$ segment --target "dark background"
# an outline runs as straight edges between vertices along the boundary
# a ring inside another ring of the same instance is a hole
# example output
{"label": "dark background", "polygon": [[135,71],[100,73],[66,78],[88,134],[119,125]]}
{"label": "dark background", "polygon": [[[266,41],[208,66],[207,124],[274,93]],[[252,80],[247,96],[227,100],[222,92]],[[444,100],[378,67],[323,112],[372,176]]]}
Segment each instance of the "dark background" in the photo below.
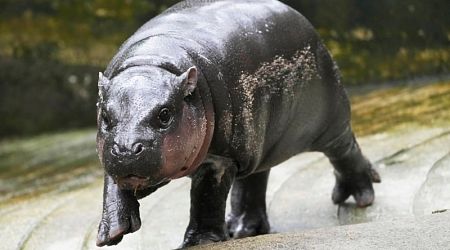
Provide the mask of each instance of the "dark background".
{"label": "dark background", "polygon": [[[103,70],[121,43],[146,21],[177,1],[169,0],[33,0],[0,0],[0,138],[21,136],[66,129],[95,126],[95,108],[98,72]],[[450,61],[450,0],[286,0],[285,2],[305,15],[317,29],[338,63],[346,85],[366,84],[448,74]]]}

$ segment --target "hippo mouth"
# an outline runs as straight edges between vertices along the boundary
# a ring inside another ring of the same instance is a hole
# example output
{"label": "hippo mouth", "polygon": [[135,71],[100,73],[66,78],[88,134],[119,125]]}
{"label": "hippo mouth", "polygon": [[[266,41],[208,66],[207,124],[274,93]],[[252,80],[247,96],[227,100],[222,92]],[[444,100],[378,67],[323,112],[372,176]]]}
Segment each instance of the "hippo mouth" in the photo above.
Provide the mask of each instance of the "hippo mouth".
{"label": "hippo mouth", "polygon": [[164,182],[164,180],[159,181],[161,182],[156,183],[152,183],[153,181],[149,178],[151,177],[145,177],[134,175],[130,175],[123,177],[119,177],[115,180],[120,189],[125,190],[140,190],[147,189],[147,188],[160,185],[160,183]]}

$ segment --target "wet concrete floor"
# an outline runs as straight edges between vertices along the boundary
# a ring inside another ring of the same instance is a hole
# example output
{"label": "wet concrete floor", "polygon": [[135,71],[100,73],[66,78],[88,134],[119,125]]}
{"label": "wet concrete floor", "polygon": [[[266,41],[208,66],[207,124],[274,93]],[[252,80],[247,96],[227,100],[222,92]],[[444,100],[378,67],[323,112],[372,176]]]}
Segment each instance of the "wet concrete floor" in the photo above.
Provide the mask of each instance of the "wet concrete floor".
{"label": "wet concrete floor", "polygon": [[[448,106],[441,105],[450,91],[449,84],[440,84],[433,93],[427,86],[405,92],[402,88],[381,98],[387,102],[375,102],[370,97],[362,98],[354,103],[355,125],[361,146],[368,159],[372,160],[382,176],[382,184],[375,184],[376,200],[372,206],[364,209],[355,207],[353,199],[338,207],[331,202],[331,192],[334,182],[332,167],[325,157],[318,153],[307,153],[296,156],[272,170],[267,195],[267,203],[269,218],[273,231],[279,234],[228,243],[216,246],[245,249],[306,248],[374,248],[389,246],[378,241],[391,242],[394,248],[421,248],[427,242],[438,248],[447,242],[450,237],[449,213],[431,215],[433,211],[450,209],[450,131]],[[97,227],[101,214],[102,198],[102,185],[101,170],[95,160],[94,139],[96,134],[91,129],[54,139],[51,143],[40,139],[32,145],[24,144],[17,149],[32,152],[25,156],[27,164],[16,164],[20,159],[8,157],[12,151],[5,150],[10,143],[0,144],[0,152],[7,152],[7,157],[0,157],[0,163],[21,166],[17,168],[11,167],[0,173],[0,249],[97,249],[95,242]],[[141,201],[142,228],[137,232],[126,236],[118,246],[102,249],[173,249],[180,245],[188,220],[190,179],[184,178],[173,182]],[[418,117],[419,124],[412,125],[394,121],[399,117],[405,120],[406,109],[409,118]],[[61,151],[65,152],[48,167],[50,161],[42,155]],[[423,98],[421,106],[414,102],[417,98],[406,93],[419,92]],[[76,159],[72,164],[61,164],[63,158]],[[395,109],[390,109],[391,105],[402,106],[401,112]],[[71,137],[70,143],[52,145],[55,141],[63,143]],[[40,149],[42,144],[49,144],[48,149]],[[392,101],[395,93],[397,102]],[[76,150],[76,157],[71,157]],[[350,224],[358,225],[341,227]],[[371,234],[376,236],[367,238]]]}
{"label": "wet concrete floor", "polygon": [[[331,164],[319,153],[306,153],[293,158],[272,170],[267,197],[270,222],[274,232],[300,232],[305,230],[357,223],[398,220],[404,218],[413,218],[431,214],[433,211],[450,208],[450,149],[450,128],[433,128],[431,129],[414,129],[378,134],[366,137],[360,139],[361,145],[368,157],[376,164],[383,179],[381,184],[375,184],[376,200],[373,206],[363,209],[355,207],[352,199],[342,206],[336,206],[331,203],[330,196],[334,181]],[[0,239],[3,243],[0,248],[5,249],[96,249],[95,242],[96,232],[101,210],[102,183],[100,179],[79,189],[58,193],[50,193],[22,201],[5,204],[0,207]],[[106,249],[165,249],[179,247],[188,220],[190,179],[185,178],[174,182],[141,201],[142,228],[138,232],[126,236],[118,246]]]}

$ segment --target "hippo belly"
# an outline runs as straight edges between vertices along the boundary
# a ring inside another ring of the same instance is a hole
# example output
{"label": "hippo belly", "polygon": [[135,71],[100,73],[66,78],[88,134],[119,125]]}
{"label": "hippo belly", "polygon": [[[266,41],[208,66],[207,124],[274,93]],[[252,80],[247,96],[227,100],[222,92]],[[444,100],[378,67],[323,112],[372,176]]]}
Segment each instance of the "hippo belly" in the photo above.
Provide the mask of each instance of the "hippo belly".
{"label": "hippo belly", "polygon": [[[359,206],[369,206],[374,200],[372,183],[381,180],[370,163],[362,154],[350,127],[350,105],[345,91],[341,84],[338,69],[310,23],[298,12],[276,0],[250,1],[219,1],[184,1],[170,8],[145,24],[123,44],[99,80],[98,128],[97,145],[100,159],[105,168],[105,184],[103,217],[99,227],[97,245],[116,245],[125,234],[138,230],[140,226],[138,199],[148,195],[174,179],[189,175],[192,179],[190,222],[186,230],[183,247],[216,241],[268,233],[270,228],[266,213],[265,194],[270,168],[296,154],[307,151],[322,151],[335,167],[336,181],[332,197],[334,204],[343,202],[352,194]],[[227,195],[231,187],[231,212],[225,222],[224,215]]]}

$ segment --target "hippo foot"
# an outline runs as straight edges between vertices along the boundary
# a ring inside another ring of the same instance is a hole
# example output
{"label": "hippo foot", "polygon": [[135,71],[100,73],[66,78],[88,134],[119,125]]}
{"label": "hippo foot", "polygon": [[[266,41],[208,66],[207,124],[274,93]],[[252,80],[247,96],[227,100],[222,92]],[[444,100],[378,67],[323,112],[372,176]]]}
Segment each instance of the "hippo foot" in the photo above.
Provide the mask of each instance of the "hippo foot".
{"label": "hippo foot", "polygon": [[231,214],[228,216],[227,223],[228,231],[231,237],[236,239],[241,238],[258,235],[267,234],[270,232],[270,227],[265,210],[259,209],[258,211],[251,213],[247,212],[240,215],[235,215]]}
{"label": "hippo foot", "polygon": [[206,232],[203,229],[201,233],[199,230],[192,229],[188,229],[185,234],[185,238],[181,247],[182,248],[184,248],[197,245],[207,244],[216,242],[225,241],[229,239],[226,234],[224,230],[218,230]]}
{"label": "hippo foot", "polygon": [[140,228],[141,224],[139,213],[139,204],[136,200],[135,203],[129,203],[129,206],[123,207],[108,207],[108,211],[104,211],[99,227],[96,244],[99,247],[107,245],[107,246],[116,245],[120,242],[125,234],[131,233],[136,231]]}
{"label": "hippo foot", "polygon": [[375,197],[373,188],[372,183],[377,183],[381,182],[380,176],[376,170],[370,167],[369,170],[365,172],[348,176],[344,176],[340,174],[335,172],[336,179],[336,183],[332,195],[332,199],[333,203],[338,204],[345,202],[351,194],[354,198],[358,207],[366,207],[372,204]]}

